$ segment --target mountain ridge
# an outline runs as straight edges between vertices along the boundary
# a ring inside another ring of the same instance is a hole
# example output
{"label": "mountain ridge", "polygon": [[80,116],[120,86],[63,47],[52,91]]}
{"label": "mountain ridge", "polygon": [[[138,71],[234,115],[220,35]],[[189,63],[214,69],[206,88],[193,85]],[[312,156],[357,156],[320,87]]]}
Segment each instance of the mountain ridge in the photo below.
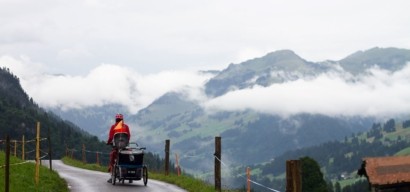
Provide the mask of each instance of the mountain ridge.
{"label": "mountain ridge", "polygon": [[[305,60],[290,50],[280,50],[269,53],[262,57],[256,58],[237,64],[231,64],[217,75],[205,84],[205,92],[208,96],[215,97],[221,96],[230,90],[230,87],[236,87],[239,89],[245,88],[255,84],[254,82],[249,81],[257,76],[255,81],[258,85],[267,86],[273,83],[277,83],[286,81],[286,78],[296,79],[304,75],[312,75],[317,71],[321,70],[321,66]],[[280,75],[274,76],[270,73],[274,71],[282,71],[285,73],[286,77]]]}
{"label": "mountain ridge", "polygon": [[383,48],[375,47],[365,51],[359,51],[354,53],[339,61],[340,65],[346,70],[354,74],[363,73],[368,68],[372,66],[378,66],[382,69],[388,70],[393,72],[398,70],[402,68],[406,63],[410,61],[410,51],[406,49],[401,49],[389,47],[390,48]]}
{"label": "mountain ridge", "polygon": [[[388,70],[393,72],[402,68],[406,63],[410,61],[410,50],[395,48],[380,48],[376,47],[365,51],[359,51],[352,54],[339,61],[315,62],[310,62],[303,59],[290,50],[281,50],[269,53],[262,57],[256,58],[237,64],[230,64],[226,69],[221,71],[218,75],[208,81],[205,85],[205,92],[208,96],[217,97],[222,95],[232,90],[248,88],[257,85],[266,87],[275,83],[281,83],[311,76],[315,76],[335,69],[339,66],[347,72],[356,75],[363,73],[368,69],[374,66],[378,66],[382,69]],[[251,79],[256,79],[251,83]]]}

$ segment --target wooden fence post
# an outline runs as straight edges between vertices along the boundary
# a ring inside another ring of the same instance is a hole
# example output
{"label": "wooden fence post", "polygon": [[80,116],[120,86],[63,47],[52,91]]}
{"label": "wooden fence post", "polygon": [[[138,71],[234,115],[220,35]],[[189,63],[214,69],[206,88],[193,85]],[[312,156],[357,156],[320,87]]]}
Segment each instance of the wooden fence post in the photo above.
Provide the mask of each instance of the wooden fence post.
{"label": "wooden fence post", "polygon": [[175,154],[176,162],[176,167],[177,175],[180,176],[180,171],[179,162],[179,158],[177,153]]}
{"label": "wooden fence post", "polygon": [[215,156],[214,161],[215,165],[214,169],[215,185],[215,190],[219,192],[221,191],[221,137],[215,137]]}
{"label": "wooden fence post", "polygon": [[286,192],[300,192],[302,191],[301,176],[301,168],[300,161],[298,160],[290,160],[286,161],[286,183],[287,181],[286,188]]}
{"label": "wooden fence post", "polygon": [[25,137],[23,134],[22,139],[22,159],[24,162],[25,158]]}
{"label": "wooden fence post", "polygon": [[85,148],[85,144],[83,144],[82,151],[82,159],[83,163],[86,163],[86,159]]}
{"label": "wooden fence post", "polygon": [[251,190],[250,175],[250,169],[248,166],[246,170],[247,178],[247,192],[250,192]]}
{"label": "wooden fence post", "polygon": [[48,149],[49,163],[49,169],[52,170],[52,152],[51,143],[50,128],[48,128],[48,147],[49,151]]}
{"label": "wooden fence post", "polygon": [[13,140],[14,144],[14,157],[17,157],[17,140]]}
{"label": "wooden fence post", "polygon": [[39,182],[39,177],[40,155],[40,122],[37,122],[37,126],[36,141],[36,163],[35,176],[35,180],[37,186]]}
{"label": "wooden fence post", "polygon": [[100,164],[99,159],[99,152],[96,152],[96,163],[99,167]]}
{"label": "wooden fence post", "polygon": [[9,192],[9,179],[10,171],[9,173],[10,159],[10,139],[8,134],[6,137],[6,158],[5,162],[6,160],[5,169],[5,192]]}
{"label": "wooden fence post", "polygon": [[165,175],[169,175],[169,160],[170,144],[170,140],[168,140],[170,139],[166,140],[165,147]]}

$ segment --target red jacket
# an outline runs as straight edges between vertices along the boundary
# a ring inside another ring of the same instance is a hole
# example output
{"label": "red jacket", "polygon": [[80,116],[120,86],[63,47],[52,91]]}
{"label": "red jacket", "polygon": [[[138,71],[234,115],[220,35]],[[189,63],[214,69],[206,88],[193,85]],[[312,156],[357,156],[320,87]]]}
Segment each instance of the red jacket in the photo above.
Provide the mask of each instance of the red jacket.
{"label": "red jacket", "polygon": [[112,142],[114,134],[117,133],[127,133],[128,135],[128,139],[129,141],[131,136],[128,125],[124,123],[122,122],[124,121],[119,121],[121,122],[115,123],[115,124],[111,126],[109,134],[109,138],[108,139],[107,144],[110,144]]}

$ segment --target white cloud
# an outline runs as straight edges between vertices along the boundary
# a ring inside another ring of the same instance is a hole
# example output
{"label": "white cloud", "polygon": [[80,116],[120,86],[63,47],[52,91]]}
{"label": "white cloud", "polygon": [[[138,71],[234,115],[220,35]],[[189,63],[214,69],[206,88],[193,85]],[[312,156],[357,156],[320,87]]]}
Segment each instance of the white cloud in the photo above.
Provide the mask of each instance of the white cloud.
{"label": "white cloud", "polygon": [[310,113],[337,116],[391,116],[410,113],[410,90],[407,88],[410,83],[410,64],[403,69],[393,73],[375,68],[371,69],[367,75],[360,77],[352,77],[342,72],[333,72],[321,75],[313,79],[301,79],[294,81],[278,84],[274,84],[268,87],[255,87],[251,89],[237,90],[211,100],[203,104],[207,109],[214,110],[243,110],[250,109],[265,113],[275,114],[283,116],[287,116],[302,113]]}
{"label": "white cloud", "polygon": [[23,58],[18,59],[8,56],[0,57],[0,66],[9,68],[16,75],[20,77],[23,88],[40,106],[47,107],[60,107],[63,109],[88,107],[91,106],[101,106],[105,104],[119,104],[128,106],[130,111],[135,113],[138,110],[145,107],[165,93],[171,91],[177,91],[196,90],[201,88],[205,81],[212,76],[190,71],[165,71],[154,74],[142,75],[132,69],[111,64],[102,64],[97,67],[84,76],[55,75],[45,74],[40,68],[36,68],[30,60]]}
{"label": "white cloud", "polygon": [[41,74],[41,71],[45,70],[45,66],[39,63],[38,63],[31,61],[31,59],[26,56],[22,55],[17,58],[7,55],[2,55],[4,56],[0,56],[0,67],[4,67],[8,68],[16,75],[21,79],[24,81],[28,81],[28,79],[32,79]]}

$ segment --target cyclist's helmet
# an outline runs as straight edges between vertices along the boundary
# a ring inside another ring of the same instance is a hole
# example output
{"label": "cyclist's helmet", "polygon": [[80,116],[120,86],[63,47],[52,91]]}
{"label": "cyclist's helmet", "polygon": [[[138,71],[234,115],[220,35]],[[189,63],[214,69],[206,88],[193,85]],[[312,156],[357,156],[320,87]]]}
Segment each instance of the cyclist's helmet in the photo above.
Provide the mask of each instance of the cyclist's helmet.
{"label": "cyclist's helmet", "polygon": [[117,119],[121,119],[122,120],[123,119],[123,115],[121,114],[116,114],[115,118]]}

